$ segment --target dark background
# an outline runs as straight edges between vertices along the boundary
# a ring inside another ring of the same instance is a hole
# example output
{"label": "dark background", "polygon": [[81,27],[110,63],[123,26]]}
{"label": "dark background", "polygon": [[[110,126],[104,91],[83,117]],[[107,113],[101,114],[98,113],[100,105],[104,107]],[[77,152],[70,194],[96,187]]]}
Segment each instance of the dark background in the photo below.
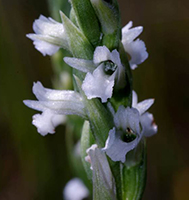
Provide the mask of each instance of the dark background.
{"label": "dark background", "polygon": [[[63,126],[57,127],[55,135],[50,135],[43,137],[38,134],[35,127],[31,123],[31,117],[36,112],[27,108],[22,102],[25,99],[33,99],[35,98],[31,91],[33,82],[39,80],[47,87],[52,87],[51,83],[53,75],[51,64],[51,58],[47,56],[43,57],[39,52],[35,50],[30,40],[25,37],[26,34],[32,32],[32,22],[42,14],[46,16],[50,16],[46,0],[0,0],[0,200],[58,199],[62,199],[62,190],[67,181],[74,175],[71,171],[72,166],[69,164],[66,152],[65,131]],[[156,100],[150,111],[154,114],[156,122],[159,130],[157,135],[147,140],[148,148],[148,174],[147,185],[143,199],[148,200],[189,200],[189,143],[188,119],[189,109],[189,50],[189,23],[188,0],[152,0],[154,1],[146,0],[142,1],[136,0],[119,0],[122,17],[123,26],[131,20],[134,22],[134,26],[143,25],[144,31],[140,38],[145,41],[150,57],[133,72],[134,80],[134,88],[139,95],[139,100],[154,97]]]}

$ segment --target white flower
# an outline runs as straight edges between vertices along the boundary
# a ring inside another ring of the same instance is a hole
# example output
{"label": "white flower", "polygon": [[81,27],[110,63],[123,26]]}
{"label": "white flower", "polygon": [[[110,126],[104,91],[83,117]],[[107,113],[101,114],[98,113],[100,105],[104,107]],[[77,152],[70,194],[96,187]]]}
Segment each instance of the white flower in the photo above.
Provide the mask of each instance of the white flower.
{"label": "white flower", "polygon": [[107,98],[111,98],[113,91],[113,87],[119,88],[123,88],[126,84],[125,79],[125,71],[123,66],[121,62],[119,54],[117,50],[113,50],[111,53],[109,50],[106,46],[100,46],[96,48],[94,52],[93,61],[75,58],[67,58],[69,57],[64,58],[64,61],[72,67],[77,69],[83,72],[87,73],[82,85],[82,88],[86,95],[88,99],[97,98],[97,97],[101,98],[102,102],[107,102]]}
{"label": "white flower", "polygon": [[91,168],[93,171],[93,198],[96,199],[109,199],[116,200],[116,194],[115,181],[110,168],[107,158],[104,152],[100,149],[98,147],[96,144],[94,144],[86,151],[88,155],[88,156],[84,159],[91,164]]}
{"label": "white flower", "polygon": [[78,178],[74,178],[70,180],[66,185],[64,189],[63,194],[65,200],[83,200],[83,199],[88,197],[89,195],[89,191],[82,181]]}
{"label": "white flower", "polygon": [[143,136],[147,137],[151,136],[157,132],[157,127],[153,121],[153,115],[145,111],[153,104],[154,100],[152,99],[145,100],[139,103],[138,104],[137,95],[133,90],[133,95],[132,108],[129,107],[125,108],[122,106],[119,107],[118,110],[114,115],[114,121],[115,127],[109,131],[109,136],[103,149],[110,158],[114,161],[120,161],[123,163],[125,162],[126,156],[127,153],[135,148],[141,140]]}
{"label": "white flower", "polygon": [[[134,108],[124,108],[124,106],[120,106],[114,117],[114,119],[115,127],[109,131],[109,136],[103,149],[110,158],[114,161],[120,161],[123,163],[125,162],[126,156],[127,153],[132,150],[137,146],[140,141],[142,137],[140,125],[140,120],[139,122],[140,116],[138,110]],[[127,134],[128,137],[137,137],[130,141],[124,141],[123,138]]]}
{"label": "white flower", "polygon": [[33,109],[40,111],[42,111],[42,114],[37,114],[33,116],[33,120],[32,122],[37,128],[39,133],[44,136],[48,133],[54,133],[54,128],[62,122],[64,118],[63,119],[62,115],[73,115],[75,114],[81,116],[85,118],[84,106],[82,100],[82,99],[79,93],[73,91],[63,90],[55,90],[44,88],[42,84],[39,82],[33,84],[33,92],[37,98],[39,100],[37,101],[29,100],[25,100],[24,103],[27,106]]}
{"label": "white flower", "polygon": [[154,102],[154,99],[148,99],[138,103],[138,97],[135,91],[133,91],[132,100],[132,107],[137,109],[139,111],[140,115],[140,120],[143,130],[144,136],[148,137],[153,135],[157,133],[157,129],[158,129],[156,124],[154,123],[154,119],[152,114],[145,111],[149,109]]}
{"label": "white flower", "polygon": [[36,34],[27,34],[26,36],[32,40],[34,44],[36,49],[41,52],[44,56],[47,55],[52,55],[58,51],[60,47],[62,47],[66,49],[68,48],[68,44],[66,38],[65,32],[64,29],[63,24],[56,21],[49,17],[50,18],[47,18],[42,15],[40,15],[39,19],[35,20],[33,24],[33,29],[35,33]]}
{"label": "white flower", "polygon": [[33,119],[32,124],[36,126],[39,133],[44,136],[48,133],[52,133],[51,134],[55,133],[55,127],[63,123],[66,119],[64,115],[62,115],[54,114],[51,110],[47,109],[41,114],[35,114],[33,117]]}
{"label": "white flower", "polygon": [[133,28],[131,28],[133,24],[131,20],[126,26],[122,28],[122,41],[125,51],[129,54],[131,58],[130,63],[131,69],[133,69],[137,68],[137,65],[142,63],[143,62],[148,58],[148,54],[146,50],[145,44],[142,40],[138,39],[134,40],[136,38],[140,35],[143,30],[143,27],[141,26]]}

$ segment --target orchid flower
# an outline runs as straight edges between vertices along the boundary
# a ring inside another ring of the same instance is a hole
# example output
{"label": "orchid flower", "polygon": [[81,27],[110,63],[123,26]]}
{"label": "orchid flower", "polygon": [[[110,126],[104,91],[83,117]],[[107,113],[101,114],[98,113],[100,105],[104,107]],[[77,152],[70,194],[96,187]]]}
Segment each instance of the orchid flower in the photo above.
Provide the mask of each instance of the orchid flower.
{"label": "orchid flower", "polygon": [[124,106],[120,106],[114,116],[114,121],[115,127],[109,131],[109,136],[103,149],[110,158],[114,161],[120,161],[123,163],[125,162],[126,156],[127,153],[135,148],[141,140],[143,136],[147,136],[145,137],[151,136],[157,132],[157,127],[153,121],[153,117],[152,114],[146,112],[147,109],[150,108],[154,101],[155,100],[151,99],[145,100],[139,103],[137,103],[137,95],[133,90],[133,93],[132,108],[129,107],[125,108]]}
{"label": "orchid flower", "polygon": [[35,33],[36,34],[27,34],[26,36],[32,40],[34,44],[36,49],[41,52],[44,56],[47,55],[52,55],[58,51],[60,47],[67,49],[68,49],[68,45],[64,29],[63,24],[56,21],[49,17],[50,18],[47,18],[42,15],[40,15],[39,19],[35,20],[33,24],[33,29]]}
{"label": "orchid flower", "polygon": [[132,100],[132,107],[137,109],[139,111],[140,115],[140,121],[143,129],[144,135],[144,136],[148,137],[153,135],[156,134],[158,129],[156,123],[155,125],[154,119],[152,114],[148,112],[145,111],[148,110],[154,102],[154,99],[148,99],[138,103],[138,97],[135,91],[133,91]]}
{"label": "orchid flower", "polygon": [[84,119],[86,116],[84,110],[84,105],[82,101],[82,98],[79,93],[73,91],[65,90],[55,90],[44,88],[42,84],[39,82],[33,84],[33,92],[37,98],[39,100],[37,101],[29,100],[25,100],[24,103],[27,106],[31,108],[42,112],[42,114],[37,114],[33,116],[33,120],[32,123],[38,128],[38,132],[42,135],[44,136],[48,133],[55,133],[54,128],[61,123],[61,119],[63,115],[73,115],[75,114],[83,117]]}
{"label": "orchid flower", "polygon": [[130,64],[131,69],[133,69],[133,71],[136,67],[137,69],[137,65],[142,63],[143,62],[148,58],[148,54],[146,50],[145,44],[141,39],[133,40],[140,35],[143,30],[143,28],[144,27],[140,26],[133,28],[131,28],[133,24],[133,23],[131,20],[126,26],[122,28],[122,41],[125,51],[130,55],[131,59],[129,62]]}
{"label": "orchid flower", "polygon": [[96,48],[94,52],[93,60],[94,61],[75,58],[65,57],[64,60],[67,64],[74,68],[86,73],[87,73],[83,82],[82,87],[82,88],[86,95],[88,99],[97,98],[97,97],[101,98],[102,103],[107,102],[107,98],[111,98],[113,91],[113,86],[121,88],[125,86],[125,74],[124,67],[121,62],[119,54],[117,50],[113,50],[112,52],[105,46],[100,46]]}

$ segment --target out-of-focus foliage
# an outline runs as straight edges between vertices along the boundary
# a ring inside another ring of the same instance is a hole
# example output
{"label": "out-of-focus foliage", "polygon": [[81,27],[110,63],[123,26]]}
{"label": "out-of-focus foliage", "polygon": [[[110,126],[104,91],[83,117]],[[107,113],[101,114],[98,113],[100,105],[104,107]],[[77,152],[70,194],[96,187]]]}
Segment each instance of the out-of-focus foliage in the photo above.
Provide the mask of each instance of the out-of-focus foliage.
{"label": "out-of-focus foliage", "polygon": [[[55,135],[50,135],[43,137],[38,134],[35,127],[31,123],[31,117],[35,112],[24,106],[22,100],[35,98],[31,90],[33,81],[41,80],[45,87],[51,87],[51,81],[54,76],[52,72],[50,56],[44,57],[37,51],[33,47],[32,42],[25,37],[26,33],[33,32],[32,27],[32,22],[42,14],[46,16],[50,16],[48,9],[47,1],[27,0],[0,0],[0,121],[0,199],[28,199],[53,199],[57,200],[62,199],[62,190],[65,184],[73,174],[71,172],[67,157],[64,129],[64,126],[57,127]],[[189,151],[188,138],[188,132],[189,94],[188,90],[189,64],[188,48],[189,44],[189,16],[186,4],[187,0],[177,1],[179,0],[156,1],[118,0],[121,9],[122,19],[122,24],[125,25],[129,20],[133,20],[134,26],[143,25],[144,29],[141,39],[145,41],[149,54],[149,58],[133,72],[135,86],[133,87],[139,95],[140,100],[152,97],[156,99],[155,104],[152,109],[156,121],[159,126],[159,131],[156,136],[147,140],[148,152],[148,176],[147,185],[144,197],[145,200],[157,200],[161,199],[172,200],[182,200],[189,199],[187,188],[189,184],[189,168],[188,155]],[[69,8],[67,1],[61,0],[56,0],[68,15],[67,7]],[[54,18],[58,20],[60,8],[51,7],[51,11]],[[50,3],[54,0],[49,0]]]}

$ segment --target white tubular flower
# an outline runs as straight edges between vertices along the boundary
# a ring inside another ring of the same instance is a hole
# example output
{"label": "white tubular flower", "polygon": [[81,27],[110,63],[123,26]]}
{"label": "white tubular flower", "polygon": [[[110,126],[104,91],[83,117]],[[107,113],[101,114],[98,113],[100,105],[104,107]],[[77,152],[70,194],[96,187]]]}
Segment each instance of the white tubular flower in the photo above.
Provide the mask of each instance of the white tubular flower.
{"label": "white tubular flower", "polygon": [[82,98],[79,93],[73,91],[63,90],[64,91],[59,90],[55,90],[44,88],[42,84],[39,82],[33,84],[33,92],[37,98],[39,100],[37,101],[29,100],[25,100],[24,103],[27,106],[31,108],[42,112],[42,114],[37,114],[33,116],[33,120],[32,122],[37,128],[39,133],[44,136],[48,133],[55,133],[54,128],[62,122],[64,118],[63,119],[62,115],[77,115],[81,116],[85,119],[84,105],[82,101]]}
{"label": "white tubular flower", "polygon": [[68,44],[66,38],[65,32],[64,29],[63,24],[56,21],[49,17],[50,18],[47,18],[42,15],[40,15],[39,19],[35,20],[33,24],[33,29],[35,33],[36,34],[27,34],[26,36],[32,40],[33,40],[33,45],[34,43],[36,49],[41,52],[44,56],[47,55],[52,55],[58,51],[60,47],[62,47],[66,49],[68,48]]}
{"label": "white tubular flower", "polygon": [[125,51],[129,54],[131,58],[130,63],[131,69],[133,69],[133,71],[136,67],[137,69],[137,65],[142,63],[143,62],[148,58],[148,54],[146,50],[145,43],[141,40],[140,39],[134,40],[136,38],[140,35],[143,30],[143,27],[141,26],[133,28],[131,28],[133,24],[133,23],[131,20],[126,26],[122,28],[122,41]]}
{"label": "white tubular flower", "polygon": [[101,98],[102,103],[107,102],[107,99],[112,97],[113,89],[114,85],[117,88],[122,88],[126,85],[125,78],[125,71],[123,66],[121,62],[119,54],[117,50],[113,50],[111,53],[109,50],[106,46],[100,46],[96,48],[94,52],[93,61],[75,58],[67,58],[69,57],[64,58],[64,60],[68,65],[81,71],[87,73],[82,85],[82,88],[86,95],[88,99],[97,98],[97,97]]}
{"label": "white tubular flower", "polygon": [[89,191],[82,181],[78,178],[73,178],[75,179],[71,179],[66,185],[63,192],[63,196],[65,200],[83,200],[83,199],[88,197],[89,195]]}
{"label": "white tubular flower", "polygon": [[86,151],[88,155],[85,160],[91,164],[91,168],[93,171],[93,199],[109,199],[116,200],[116,196],[115,181],[110,168],[108,161],[104,152],[100,149],[98,147],[96,144],[94,144]]}
{"label": "white tubular flower", "polygon": [[133,108],[124,108],[124,106],[120,106],[117,112],[114,117],[114,119],[115,127],[109,131],[109,136],[103,149],[110,158],[114,161],[120,161],[123,163],[125,162],[126,156],[127,153],[135,148],[141,140],[142,136],[140,125],[140,115],[137,109]]}
{"label": "white tubular flower", "polygon": [[157,133],[158,129],[158,128],[154,121],[153,115],[150,113],[147,112],[143,114],[140,119],[142,126],[144,134],[145,137],[149,137]]}
{"label": "white tubular flower", "polygon": [[143,129],[144,136],[148,137],[153,135],[156,134],[158,129],[157,126],[154,121],[153,115],[150,113],[146,112],[151,106],[154,102],[154,99],[148,99],[138,103],[138,97],[135,91],[133,91],[132,100],[132,107],[137,109],[139,112],[141,116],[140,117],[141,124]]}
{"label": "white tubular flower", "polygon": [[127,153],[132,150],[138,145],[142,138],[144,136],[148,137],[154,135],[157,131],[157,126],[154,122],[153,117],[153,115],[145,111],[150,108],[154,101],[155,100],[151,99],[145,100],[139,103],[138,102],[137,94],[133,91],[133,95],[132,108],[126,107],[128,108],[124,108],[124,106],[120,106],[118,110],[115,114],[114,117],[114,121],[115,127],[109,131],[109,136],[103,149],[110,158],[114,161],[120,161],[123,163],[125,162],[126,156]]}

